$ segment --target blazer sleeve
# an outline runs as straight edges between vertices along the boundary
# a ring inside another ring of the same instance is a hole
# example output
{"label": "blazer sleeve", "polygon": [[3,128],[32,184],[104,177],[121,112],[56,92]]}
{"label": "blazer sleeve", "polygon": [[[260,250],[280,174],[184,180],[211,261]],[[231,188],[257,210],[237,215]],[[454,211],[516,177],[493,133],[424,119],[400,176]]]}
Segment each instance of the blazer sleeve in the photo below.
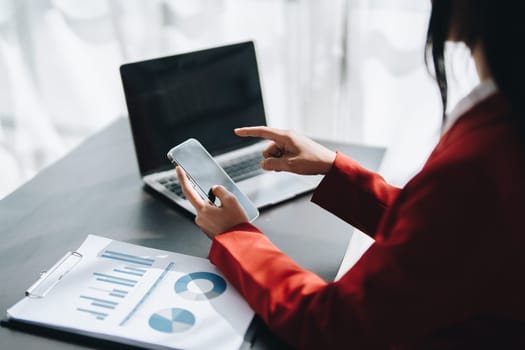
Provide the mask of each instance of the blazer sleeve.
{"label": "blazer sleeve", "polygon": [[[486,251],[492,249],[493,241],[489,233],[497,229],[478,219],[490,216],[491,198],[481,193],[481,187],[471,180],[471,172],[460,169],[447,169],[408,184],[403,191],[407,193],[394,204],[386,220],[390,222],[390,216],[399,218],[386,225],[382,223],[375,242],[357,263],[339,281],[327,283],[313,273],[303,269],[271,243],[269,239],[250,224],[243,224],[214,238],[210,253],[210,259],[239,291],[258,315],[262,317],[271,330],[290,344],[302,349],[340,348],[355,349],[384,348],[388,345],[399,344],[421,338],[453,322],[460,322],[471,317],[471,309],[488,301],[478,291],[487,289],[487,271],[494,270],[494,259],[486,259]],[[355,163],[344,163],[353,168]],[[370,179],[372,175],[361,176]],[[376,182],[369,180],[371,186]]]}
{"label": "blazer sleeve", "polygon": [[369,171],[350,158],[338,152],[334,164],[331,169],[323,179],[312,197],[312,201],[370,236],[374,236],[379,222],[385,211],[393,202],[401,189],[388,184],[379,174]]}

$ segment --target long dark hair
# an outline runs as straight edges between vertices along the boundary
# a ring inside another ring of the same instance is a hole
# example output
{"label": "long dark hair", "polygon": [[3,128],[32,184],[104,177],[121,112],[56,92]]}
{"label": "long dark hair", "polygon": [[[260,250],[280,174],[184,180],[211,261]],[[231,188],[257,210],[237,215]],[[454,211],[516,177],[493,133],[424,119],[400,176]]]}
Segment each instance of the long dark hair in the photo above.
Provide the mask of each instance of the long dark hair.
{"label": "long dark hair", "polygon": [[443,119],[447,106],[447,99],[448,87],[445,66],[445,44],[452,29],[456,38],[464,42],[471,48],[477,44],[481,44],[484,51],[488,67],[500,91],[508,100],[514,113],[523,140],[525,136],[525,26],[523,22],[525,18],[525,2],[520,0],[434,0],[428,29],[426,45],[425,60],[429,66],[428,57],[432,57],[433,69],[439,88],[443,105]]}

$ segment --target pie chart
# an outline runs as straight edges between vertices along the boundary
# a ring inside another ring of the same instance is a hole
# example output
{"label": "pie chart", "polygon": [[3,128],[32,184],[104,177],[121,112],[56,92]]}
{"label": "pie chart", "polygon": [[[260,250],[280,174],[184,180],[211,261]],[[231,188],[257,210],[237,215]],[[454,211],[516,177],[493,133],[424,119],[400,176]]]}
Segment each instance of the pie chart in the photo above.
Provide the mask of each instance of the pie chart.
{"label": "pie chart", "polygon": [[180,333],[185,331],[191,328],[195,323],[195,316],[189,311],[184,309],[178,308],[169,308],[157,312],[150,316],[149,321],[149,326],[155,330],[165,333]]}
{"label": "pie chart", "polygon": [[226,289],[227,285],[225,279],[215,273],[207,272],[193,272],[180,277],[175,283],[175,292],[186,299],[193,300],[202,300],[215,298],[222,294]]}

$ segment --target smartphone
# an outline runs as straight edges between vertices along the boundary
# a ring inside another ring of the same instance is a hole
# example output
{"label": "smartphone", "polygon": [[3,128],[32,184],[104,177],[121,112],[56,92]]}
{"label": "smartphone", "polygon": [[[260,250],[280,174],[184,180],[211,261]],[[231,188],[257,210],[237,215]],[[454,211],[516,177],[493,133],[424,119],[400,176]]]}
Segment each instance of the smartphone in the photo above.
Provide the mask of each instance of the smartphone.
{"label": "smartphone", "polygon": [[208,200],[215,205],[220,205],[220,201],[213,195],[212,188],[215,185],[220,185],[224,187],[229,191],[237,198],[248,217],[251,222],[257,218],[259,214],[258,210],[252,202],[238,187],[235,183],[219,164],[214,159],[198,140],[191,138],[170,149],[167,155],[168,159],[176,166],[180,166],[185,172],[188,178],[193,185],[196,191],[204,200]]}

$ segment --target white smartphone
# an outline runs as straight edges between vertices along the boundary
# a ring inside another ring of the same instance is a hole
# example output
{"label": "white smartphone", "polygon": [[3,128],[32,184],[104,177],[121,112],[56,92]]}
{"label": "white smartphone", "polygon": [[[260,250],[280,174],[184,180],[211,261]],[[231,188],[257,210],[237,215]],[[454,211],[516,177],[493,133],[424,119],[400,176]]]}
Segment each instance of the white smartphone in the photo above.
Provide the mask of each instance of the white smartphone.
{"label": "white smartphone", "polygon": [[218,164],[198,140],[191,138],[170,149],[167,155],[168,159],[176,166],[180,166],[185,172],[188,178],[192,183],[196,191],[204,200],[208,200],[215,205],[220,205],[219,200],[213,195],[212,188],[215,185],[220,185],[224,187],[234,195],[239,201],[251,222],[257,218],[259,214],[258,210],[252,202],[238,187],[235,183],[219,164]]}

